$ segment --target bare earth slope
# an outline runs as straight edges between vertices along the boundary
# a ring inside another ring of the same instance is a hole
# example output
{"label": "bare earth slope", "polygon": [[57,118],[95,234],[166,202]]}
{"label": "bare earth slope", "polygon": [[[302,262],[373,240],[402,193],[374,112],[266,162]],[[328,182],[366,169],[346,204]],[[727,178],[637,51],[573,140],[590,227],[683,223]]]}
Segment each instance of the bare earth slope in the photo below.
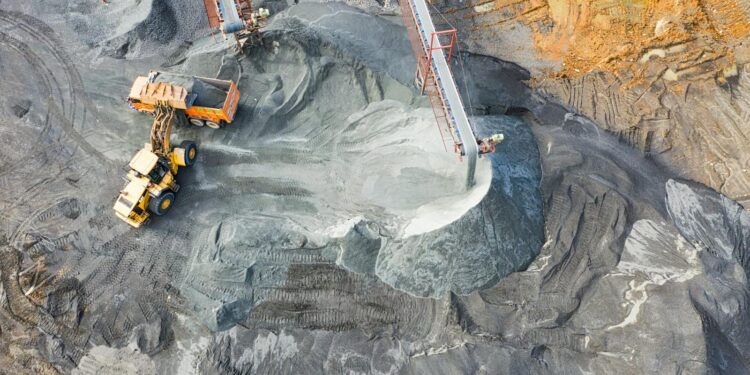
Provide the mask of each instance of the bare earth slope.
{"label": "bare earth slope", "polygon": [[438,4],[448,19],[461,30],[463,39],[472,51],[514,62],[531,71],[533,84],[550,99],[592,119],[601,127],[619,135],[623,141],[679,170],[684,177],[703,183],[746,205],[750,188],[750,176],[747,163],[747,63],[750,58],[748,47],[750,40],[750,3],[743,0],[720,1],[696,0],[674,2],[654,1],[552,0],[498,1],[472,0],[464,2],[448,1]]}

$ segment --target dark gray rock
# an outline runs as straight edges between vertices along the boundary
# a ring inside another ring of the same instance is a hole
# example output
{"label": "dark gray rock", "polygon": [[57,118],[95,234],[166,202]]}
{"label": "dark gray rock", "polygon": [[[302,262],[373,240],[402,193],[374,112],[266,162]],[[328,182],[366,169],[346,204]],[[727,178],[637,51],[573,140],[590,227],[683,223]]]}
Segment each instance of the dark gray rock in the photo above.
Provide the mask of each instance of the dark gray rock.
{"label": "dark gray rock", "polygon": [[11,111],[15,116],[19,118],[23,118],[29,111],[33,103],[29,100],[22,100],[11,106]]}
{"label": "dark gray rock", "polygon": [[363,221],[361,221],[353,226],[341,241],[341,250],[339,264],[352,272],[373,274],[375,271],[377,257],[381,248],[383,240],[376,228]]}
{"label": "dark gray rock", "polygon": [[750,215],[740,205],[726,197],[716,193],[712,190],[700,185],[672,180],[667,183],[667,202],[670,214],[681,234],[690,241],[702,247],[708,252],[725,260],[736,260],[750,275],[750,252],[746,247],[750,242]]}
{"label": "dark gray rock", "polygon": [[729,373],[750,373],[750,317],[747,313],[750,302],[750,291],[748,281],[750,266],[748,262],[750,227],[750,215],[737,203],[699,184],[670,180],[667,185],[667,202],[670,214],[683,236],[701,250],[700,255],[705,271],[701,281],[691,285],[690,296],[696,310],[702,318],[709,363],[715,371]]}
{"label": "dark gray rock", "polygon": [[[62,372],[103,373],[143,372],[264,373],[746,373],[748,353],[747,218],[732,202],[700,186],[674,181],[672,173],[597,128],[594,123],[532,93],[520,81],[527,75],[513,66],[479,56],[467,71],[467,79],[472,107],[477,114],[510,112],[520,117],[474,117],[480,136],[503,130],[509,139],[492,158],[494,182],[482,203],[450,226],[404,239],[394,235],[398,215],[357,199],[341,202],[342,190],[362,190],[351,177],[370,178],[378,165],[344,174],[320,174],[320,181],[299,178],[315,168],[326,171],[363,159],[362,144],[388,138],[403,154],[425,156],[415,140],[400,131],[422,124],[427,108],[410,111],[406,107],[427,104],[409,89],[414,64],[403,30],[396,24],[338,4],[294,6],[273,23],[265,46],[257,46],[222,71],[223,47],[189,32],[204,21],[201,2],[169,3],[180,28],[164,47],[158,39],[139,40],[134,28],[151,12],[152,1],[113,3],[96,10],[123,27],[92,29],[92,4],[20,2],[0,2],[0,28],[14,48],[0,42],[3,63],[1,87],[10,93],[24,87],[40,98],[22,120],[17,120],[4,100],[0,110],[12,122],[2,129],[10,144],[23,146],[1,148],[0,201],[6,202],[0,220],[14,244],[23,250],[3,257],[0,311],[0,365],[15,373],[19,363],[35,366],[43,359]],[[183,189],[172,214],[137,232],[106,213],[121,182],[114,172],[146,138],[149,119],[117,109],[133,77],[166,60],[177,68],[199,75],[242,73],[243,96],[236,128],[207,133],[202,129],[180,129],[179,136],[201,140],[201,157],[196,167],[179,174]],[[39,306],[25,296],[13,274],[32,257],[44,256],[57,277]],[[133,39],[122,60],[89,61],[99,47],[118,35]],[[338,237],[321,230],[360,215],[366,219]],[[417,162],[405,169],[411,184],[436,176]],[[4,10],[32,11],[54,29]],[[387,175],[378,192],[391,192],[397,179]],[[397,201],[407,207],[424,198],[415,193]],[[372,201],[387,202],[388,194],[372,194]],[[438,178],[438,193],[453,179]],[[172,62],[170,45],[181,50]],[[380,132],[356,133],[367,126]],[[108,178],[90,178],[96,170]],[[114,16],[139,11],[126,19]]]}

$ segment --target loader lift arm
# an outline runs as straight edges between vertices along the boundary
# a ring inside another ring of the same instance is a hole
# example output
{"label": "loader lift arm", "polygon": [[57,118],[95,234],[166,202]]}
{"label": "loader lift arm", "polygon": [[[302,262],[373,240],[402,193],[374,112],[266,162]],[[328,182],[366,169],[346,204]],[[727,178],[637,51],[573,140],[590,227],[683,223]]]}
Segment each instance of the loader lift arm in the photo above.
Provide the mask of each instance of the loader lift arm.
{"label": "loader lift arm", "polygon": [[152,152],[158,156],[168,158],[171,151],[172,151],[170,141],[171,131],[177,116],[176,109],[164,102],[160,102],[155,105],[155,117],[150,134],[150,141]]}

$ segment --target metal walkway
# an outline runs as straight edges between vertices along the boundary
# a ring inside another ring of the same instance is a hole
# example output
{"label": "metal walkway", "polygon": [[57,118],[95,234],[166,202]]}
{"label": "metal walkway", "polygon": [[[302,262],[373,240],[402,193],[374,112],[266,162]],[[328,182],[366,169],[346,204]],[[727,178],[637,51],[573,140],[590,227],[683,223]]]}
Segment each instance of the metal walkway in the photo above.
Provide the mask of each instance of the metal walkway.
{"label": "metal walkway", "polygon": [[[479,150],[476,138],[467,116],[449,65],[449,61],[455,41],[455,30],[443,31],[436,31],[427,3],[423,0],[406,0],[400,1],[403,18],[418,61],[417,75],[422,78],[423,90],[428,84],[433,87],[431,99],[439,126],[442,118],[449,129],[457,150],[467,161],[467,174],[466,179],[467,187],[473,186],[475,182],[475,172]],[[452,34],[450,45],[442,44],[440,38],[446,34]],[[450,49],[450,55],[446,58],[445,49]]]}

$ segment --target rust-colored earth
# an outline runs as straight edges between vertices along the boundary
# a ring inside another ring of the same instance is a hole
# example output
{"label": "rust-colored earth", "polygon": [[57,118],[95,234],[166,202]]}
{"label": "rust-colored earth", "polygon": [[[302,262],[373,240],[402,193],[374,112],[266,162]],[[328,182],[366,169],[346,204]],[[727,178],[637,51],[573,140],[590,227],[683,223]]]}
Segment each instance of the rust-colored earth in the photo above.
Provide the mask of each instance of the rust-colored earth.
{"label": "rust-colored earth", "polygon": [[727,74],[733,73],[735,61],[734,49],[741,39],[750,33],[750,28],[745,11],[735,0],[567,0],[493,0],[471,2],[472,15],[496,13],[498,17],[474,25],[476,29],[492,28],[512,20],[524,23],[531,29],[538,54],[542,58],[563,61],[560,71],[550,71],[548,76],[578,77],[595,70],[610,71],[627,80],[643,78],[642,64],[635,64],[643,59],[672,55],[675,63],[670,72],[663,72],[667,79],[675,80],[682,75],[708,75],[723,80]]}

